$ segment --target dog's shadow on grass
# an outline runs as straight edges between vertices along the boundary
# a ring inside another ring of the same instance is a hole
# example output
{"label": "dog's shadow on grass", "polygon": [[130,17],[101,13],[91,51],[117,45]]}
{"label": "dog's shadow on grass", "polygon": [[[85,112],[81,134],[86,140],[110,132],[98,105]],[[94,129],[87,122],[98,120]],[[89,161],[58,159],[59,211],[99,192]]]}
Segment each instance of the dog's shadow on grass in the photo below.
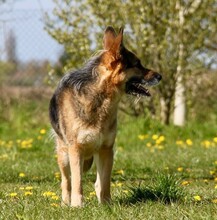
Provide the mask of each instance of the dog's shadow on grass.
{"label": "dog's shadow on grass", "polygon": [[160,193],[159,193],[152,189],[146,188],[134,188],[136,189],[131,189],[130,193],[131,194],[124,198],[121,198],[119,202],[122,204],[127,205],[132,205],[138,203],[144,203],[150,201],[157,202],[161,202],[166,204],[170,204],[173,202],[179,201],[176,199],[172,199],[168,196],[164,196]]}

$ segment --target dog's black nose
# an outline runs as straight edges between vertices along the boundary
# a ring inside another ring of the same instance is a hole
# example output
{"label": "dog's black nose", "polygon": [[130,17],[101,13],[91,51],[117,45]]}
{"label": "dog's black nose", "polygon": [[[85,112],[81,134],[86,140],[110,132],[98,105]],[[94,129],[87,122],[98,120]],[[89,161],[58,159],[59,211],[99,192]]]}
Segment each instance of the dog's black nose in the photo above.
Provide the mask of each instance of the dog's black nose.
{"label": "dog's black nose", "polygon": [[160,81],[162,79],[162,75],[158,73],[157,73],[155,77]]}

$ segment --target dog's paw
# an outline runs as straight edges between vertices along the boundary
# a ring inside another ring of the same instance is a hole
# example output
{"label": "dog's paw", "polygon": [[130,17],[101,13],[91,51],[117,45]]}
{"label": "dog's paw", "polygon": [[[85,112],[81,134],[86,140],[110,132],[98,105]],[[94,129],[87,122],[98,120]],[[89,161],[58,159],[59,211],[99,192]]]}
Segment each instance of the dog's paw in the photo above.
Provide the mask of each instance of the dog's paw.
{"label": "dog's paw", "polygon": [[81,195],[72,195],[71,198],[71,207],[82,207],[83,205],[83,196]]}

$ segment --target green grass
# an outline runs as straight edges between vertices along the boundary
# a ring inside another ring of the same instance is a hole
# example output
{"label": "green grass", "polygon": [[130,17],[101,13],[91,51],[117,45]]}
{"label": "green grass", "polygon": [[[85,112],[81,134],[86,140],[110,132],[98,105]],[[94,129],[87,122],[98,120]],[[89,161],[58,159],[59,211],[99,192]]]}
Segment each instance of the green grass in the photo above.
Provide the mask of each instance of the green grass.
{"label": "green grass", "polygon": [[120,115],[118,133],[116,142],[115,159],[112,177],[112,193],[113,201],[111,205],[99,205],[94,194],[95,166],[85,176],[83,181],[85,198],[85,206],[81,208],[60,207],[60,181],[53,142],[49,136],[49,126],[47,110],[48,100],[27,101],[19,103],[13,99],[8,107],[4,102],[0,109],[0,215],[0,219],[119,219],[217,219],[217,178],[217,144],[214,140],[217,135],[217,124],[213,121],[201,123],[190,123],[184,128],[179,128],[172,126],[166,127],[155,121],[148,121],[142,118],[133,118]]}

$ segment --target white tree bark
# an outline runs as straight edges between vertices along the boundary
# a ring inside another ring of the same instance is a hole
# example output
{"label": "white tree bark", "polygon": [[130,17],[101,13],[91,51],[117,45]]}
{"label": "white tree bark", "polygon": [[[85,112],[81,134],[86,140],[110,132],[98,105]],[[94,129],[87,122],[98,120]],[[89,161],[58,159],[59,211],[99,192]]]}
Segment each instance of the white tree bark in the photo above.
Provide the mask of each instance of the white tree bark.
{"label": "white tree bark", "polygon": [[184,86],[182,82],[182,77],[181,73],[178,77],[176,84],[175,98],[174,105],[175,105],[174,108],[174,125],[181,126],[183,126],[185,123],[185,114],[186,110],[185,97],[185,90]]}
{"label": "white tree bark", "polygon": [[182,69],[183,69],[184,49],[184,45],[182,41],[182,32],[185,20],[184,14],[185,15],[186,14],[187,15],[192,14],[197,10],[200,5],[202,1],[200,0],[193,0],[190,7],[189,8],[184,10],[184,7],[180,5],[180,0],[177,0],[176,5],[176,9],[178,10],[179,14],[178,18],[179,34],[180,39],[179,44],[179,57],[177,69],[177,76],[175,93],[174,108],[174,121],[173,119],[174,125],[181,126],[185,125],[186,108],[185,91],[185,87],[183,81],[183,74]]}
{"label": "white tree bark", "polygon": [[[174,125],[181,126],[183,126],[185,122],[185,114],[186,110],[185,97],[185,90],[183,82],[182,68],[184,51],[184,46],[182,41],[180,38],[179,48],[179,57],[177,69],[177,73],[176,71],[177,77],[176,84],[174,106],[174,119],[173,121]],[[182,31],[184,23],[184,9],[180,4],[179,0],[177,2],[176,8],[178,9],[179,13],[179,18],[178,23],[180,32],[179,35],[182,35]],[[179,36],[180,37],[181,39],[181,36]]]}

